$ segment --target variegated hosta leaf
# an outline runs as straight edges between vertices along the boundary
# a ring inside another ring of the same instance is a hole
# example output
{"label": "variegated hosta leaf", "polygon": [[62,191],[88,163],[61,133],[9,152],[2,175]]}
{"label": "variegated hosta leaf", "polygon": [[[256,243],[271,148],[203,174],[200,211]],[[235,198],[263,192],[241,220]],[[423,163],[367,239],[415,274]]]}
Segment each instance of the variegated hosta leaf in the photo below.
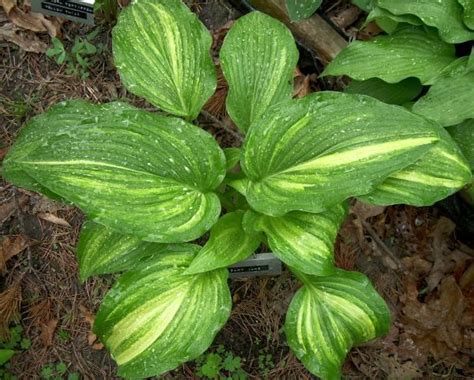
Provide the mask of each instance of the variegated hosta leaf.
{"label": "variegated hosta leaf", "polygon": [[306,276],[300,273],[296,273],[305,285],[295,295],[288,309],[285,324],[285,332],[289,346],[309,371],[323,379],[339,379],[341,375],[341,367],[347,354],[352,346],[371,340],[388,332],[390,321],[390,312],[384,301],[375,290],[367,277],[360,273],[343,271],[337,268],[333,275],[325,277]]}
{"label": "variegated hosta leaf", "polygon": [[167,249],[168,245],[141,241],[137,236],[120,234],[109,228],[91,221],[86,221],[82,227],[77,248],[77,255],[79,263],[81,281],[85,281],[90,276],[124,271],[132,268],[146,258],[158,254],[163,250]]}
{"label": "variegated hosta leaf", "polygon": [[458,2],[462,5],[463,9],[463,20],[466,26],[472,30],[474,30],[474,2],[471,0],[458,0]]}
{"label": "variegated hosta leaf", "polygon": [[235,211],[225,215],[215,224],[211,230],[209,240],[198,253],[185,273],[192,274],[206,272],[221,268],[225,268],[249,257],[259,246],[261,239],[258,233],[248,233],[242,228],[243,211]]}
{"label": "variegated hosta leaf", "polygon": [[226,169],[229,170],[233,169],[239,162],[241,154],[241,150],[242,149],[233,147],[231,148],[226,148],[223,150],[225,155],[226,161]]}
{"label": "variegated hosta leaf", "polygon": [[323,0],[286,0],[285,2],[287,10],[291,20],[295,21],[307,18],[311,16],[320,6]]}
{"label": "variegated hosta leaf", "polygon": [[471,171],[469,166],[458,147],[445,131],[442,131],[442,138],[438,144],[414,164],[391,175],[371,193],[360,197],[364,202],[378,205],[407,204],[417,206],[428,206],[452,194],[471,181]]}
{"label": "variegated hosta leaf", "polygon": [[471,170],[474,170],[474,119],[470,119],[458,125],[450,127],[447,130],[459,147],[468,161],[470,166]]}
{"label": "variegated hosta leaf", "polygon": [[31,183],[30,177],[53,192],[82,208],[90,219],[125,234],[132,234],[144,240],[163,242],[179,242],[192,240],[202,235],[216,222],[220,213],[219,199],[213,192],[223,180],[225,173],[225,161],[224,154],[211,135],[201,129],[176,118],[162,116],[119,103],[95,105],[82,101],[70,101],[56,106],[45,113],[31,120],[23,130],[4,161],[3,173],[8,180],[20,186],[36,189]]}
{"label": "variegated hosta leaf", "polygon": [[214,92],[217,83],[215,69],[210,54],[212,39],[210,33],[194,14],[179,0],[139,0],[124,9],[113,32],[113,47],[114,59],[122,81],[129,91],[144,98],[156,106],[170,113],[192,119],[198,115],[202,107]]}
{"label": "variegated hosta leaf", "polygon": [[416,97],[422,92],[422,86],[420,82],[417,78],[408,78],[400,82],[391,84],[377,78],[372,78],[364,81],[356,81],[354,80],[346,87],[345,92],[355,94],[367,95],[375,98],[385,103],[403,105]]}
{"label": "variegated hosta leaf", "polygon": [[369,193],[389,175],[406,167],[424,155],[439,140],[442,129],[436,124],[397,106],[388,105],[370,97],[332,92],[319,92],[272,108],[256,123],[250,129],[243,150],[242,168],[249,180],[241,184],[251,207],[258,212],[274,216],[280,216],[290,211],[297,210],[318,213],[350,197]]}
{"label": "variegated hosta leaf", "polygon": [[284,24],[271,17],[259,12],[253,12],[238,19],[226,36],[220,54],[222,70],[229,85],[229,92],[226,103],[229,114],[241,131],[246,132],[252,122],[262,115],[269,106],[291,98],[293,90],[292,80],[299,54],[291,33]]}
{"label": "variegated hosta leaf", "polygon": [[384,9],[379,7],[374,7],[367,17],[366,22],[367,23],[374,21],[386,32],[390,34],[396,30],[400,23],[405,23],[413,25],[423,25],[423,22],[416,16],[408,14],[406,15],[396,15]]}
{"label": "variegated hosta leaf", "polygon": [[462,7],[457,0],[439,0],[435,1],[431,0],[377,0],[378,6],[387,10],[396,15],[410,14],[419,17],[426,25],[434,27],[438,30],[440,37],[445,41],[449,43],[459,43],[468,41],[474,38],[474,31],[470,31],[463,23],[463,11]]}
{"label": "variegated hosta leaf", "polygon": [[379,36],[367,41],[355,41],[339,53],[333,61],[327,66],[322,75],[346,75],[357,80],[364,80],[376,77],[390,83],[396,83],[410,77],[416,77],[424,84],[455,59],[455,47],[440,40],[435,32],[415,27],[405,27],[388,36]]}
{"label": "variegated hosta leaf", "polygon": [[435,76],[429,80],[426,84],[431,86],[439,80],[450,77],[455,77],[464,74],[473,69],[469,63],[470,57],[464,56],[453,61]]}
{"label": "variegated hosta leaf", "polygon": [[228,273],[226,269],[188,276],[183,274],[200,247],[188,243],[175,247],[167,253],[161,253],[141,266],[122,275],[106,296],[96,316],[94,327],[94,331],[109,350],[119,366],[119,375],[124,377],[143,378],[159,375],[201,355],[211,344],[216,334],[229,317],[231,306],[231,299],[227,281]]}
{"label": "variegated hosta leaf", "polygon": [[373,9],[375,0],[352,0],[352,2],[353,4],[367,12],[369,12]]}
{"label": "variegated hosta leaf", "polygon": [[324,212],[317,214],[295,211],[286,214],[280,217],[273,217],[256,213],[248,210],[244,219],[244,229],[247,224],[247,230],[251,228],[265,233],[268,239],[268,243],[273,253],[289,266],[304,273],[321,276],[326,276],[334,272],[334,244],[339,228],[346,216],[346,206],[341,204],[331,208]]}
{"label": "variegated hosta leaf", "polygon": [[433,84],[425,95],[416,102],[412,108],[413,112],[417,113],[431,119],[435,120],[444,126],[450,126],[458,124],[470,118],[474,118],[474,70],[470,70],[467,65],[467,57],[458,60],[460,64],[435,79]]}

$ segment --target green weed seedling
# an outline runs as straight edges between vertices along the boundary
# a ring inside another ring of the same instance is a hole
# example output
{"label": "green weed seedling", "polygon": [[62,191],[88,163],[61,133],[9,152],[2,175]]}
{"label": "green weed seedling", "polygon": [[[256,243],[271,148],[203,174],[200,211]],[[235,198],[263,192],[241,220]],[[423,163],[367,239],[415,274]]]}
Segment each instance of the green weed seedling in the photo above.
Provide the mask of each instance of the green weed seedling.
{"label": "green weed seedling", "polygon": [[102,53],[105,46],[101,43],[94,44],[93,41],[97,36],[99,32],[99,29],[95,29],[84,37],[76,37],[72,48],[68,51],[61,40],[55,37],[52,40],[53,46],[45,52],[47,56],[55,59],[55,62],[59,65],[66,64],[66,74],[76,76],[86,80],[90,75],[89,69],[93,61],[93,57],[94,57]]}
{"label": "green weed seedling", "polygon": [[211,379],[226,380],[243,380],[247,379],[247,374],[241,367],[241,358],[233,355],[233,353],[225,350],[224,346],[220,345],[214,353],[207,353],[196,359],[197,369],[196,373],[199,377]]}
{"label": "green weed seedling", "polygon": [[0,378],[6,380],[14,380],[17,378],[11,372],[10,364],[9,361],[13,356],[29,349],[31,345],[31,340],[24,337],[23,334],[23,328],[19,325],[10,328],[7,335],[8,338],[0,342]]}
{"label": "green weed seedling", "polygon": [[[193,123],[217,87],[217,75],[211,54],[212,36],[196,16],[181,0],[138,0],[122,11],[113,32],[113,58],[125,88],[162,110],[153,113],[122,102],[96,104],[81,100],[66,101],[29,120],[3,161],[3,176],[15,185],[72,203],[81,208],[88,218],[82,228],[77,249],[81,282],[94,275],[122,272],[105,297],[96,315],[94,331],[118,364],[118,376],[137,378],[153,377],[176,368],[182,363],[202,356],[231,315],[232,301],[228,281],[228,267],[251,256],[264,241],[302,284],[293,297],[285,317],[284,331],[289,347],[310,372],[325,379],[337,379],[349,349],[388,333],[391,311],[365,274],[341,270],[334,265],[334,245],[338,231],[347,216],[348,200],[354,198],[373,205],[405,204],[426,207],[458,191],[473,180],[469,162],[446,130],[428,117],[365,95],[323,91],[293,100],[293,74],[300,56],[294,38],[286,26],[262,12],[252,12],[238,19],[227,33],[218,57],[229,88],[225,107],[243,139],[242,147],[222,149],[214,137]],[[239,359],[217,352],[206,358],[200,369],[211,376],[238,371]],[[448,65],[457,60],[452,51],[423,42],[422,48],[442,57],[425,61],[424,67]],[[58,44],[55,54],[64,62],[69,58]],[[265,355],[261,364],[268,369],[271,361]],[[209,231],[208,240],[201,246],[202,239]],[[394,68],[392,61],[384,67]]]}
{"label": "green weed seedling", "polygon": [[75,372],[68,372],[68,365],[63,362],[58,363],[50,363],[43,366],[40,372],[40,378],[44,380],[80,380],[80,375]]}

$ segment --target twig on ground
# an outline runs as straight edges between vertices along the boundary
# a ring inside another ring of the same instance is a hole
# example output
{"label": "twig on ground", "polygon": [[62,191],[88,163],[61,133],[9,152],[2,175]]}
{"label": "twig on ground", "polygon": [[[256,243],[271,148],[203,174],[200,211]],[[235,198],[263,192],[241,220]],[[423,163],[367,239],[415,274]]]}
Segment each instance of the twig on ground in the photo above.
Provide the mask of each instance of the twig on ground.
{"label": "twig on ground", "polygon": [[399,269],[403,269],[403,264],[399,258],[391,251],[378,235],[376,232],[369,223],[363,220],[360,220],[364,228],[370,235],[373,239],[386,254],[392,259]]}
{"label": "twig on ground", "polygon": [[21,211],[20,204],[18,200],[18,191],[16,187],[14,189],[14,196],[15,204],[17,211],[17,215],[19,222],[20,231],[22,235],[26,238],[27,238],[27,243],[26,247],[28,263],[28,271],[33,271],[32,259],[32,255],[30,245],[30,240],[27,236],[25,232],[25,224],[22,212]]}
{"label": "twig on ground", "polygon": [[240,142],[242,143],[244,140],[243,136],[239,133],[235,131],[228,125],[224,122],[218,119],[214,116],[208,112],[204,110],[202,110],[200,114],[218,126],[223,129],[230,134]]}

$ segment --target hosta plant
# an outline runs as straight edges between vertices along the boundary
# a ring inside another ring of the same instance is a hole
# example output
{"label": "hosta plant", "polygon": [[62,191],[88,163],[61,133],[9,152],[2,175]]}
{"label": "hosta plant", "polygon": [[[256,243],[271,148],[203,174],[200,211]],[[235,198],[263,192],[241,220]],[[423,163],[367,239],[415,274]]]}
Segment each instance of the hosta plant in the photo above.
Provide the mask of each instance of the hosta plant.
{"label": "hosta plant", "polygon": [[[403,105],[414,112],[439,123],[451,134],[469,161],[470,166],[474,171],[474,50],[468,53],[474,39],[474,2],[470,0],[414,1],[410,0],[374,0],[371,5],[371,9],[366,21],[374,21],[387,33],[366,41],[355,41],[342,51],[331,64],[327,66],[323,75],[346,75],[354,80],[347,87],[346,92],[370,95],[388,103]],[[474,195],[473,186],[468,190]],[[457,50],[455,44],[460,46]]]}
{"label": "hosta plant", "polygon": [[[303,284],[290,303],[284,329],[290,348],[311,372],[324,378],[339,378],[345,356],[352,346],[382,336],[389,328],[390,312],[365,275],[335,268],[332,247],[339,227],[345,218],[348,198],[355,197],[374,204],[404,203],[426,206],[458,190],[472,179],[467,161],[449,135],[437,123],[399,107],[366,96],[322,91],[298,100],[292,99],[292,77],[299,55],[291,34],[283,24],[257,11],[240,18],[229,31],[220,52],[220,64],[229,85],[227,112],[246,139],[241,148],[221,149],[211,135],[192,123],[216,88],[216,72],[210,55],[211,35],[180,0],[137,0],[122,12],[113,33],[113,49],[116,66],[127,89],[158,107],[159,112],[148,112],[120,102],[99,105],[79,100],[67,101],[32,119],[22,130],[3,163],[3,175],[14,184],[78,205],[88,217],[81,233],[77,250],[81,281],[93,275],[123,272],[106,296],[96,316],[94,329],[117,363],[121,376],[138,378],[161,374],[203,354],[228,318],[232,307],[227,280],[227,267],[250,256],[264,241]],[[209,231],[209,237],[203,246],[191,243]]]}

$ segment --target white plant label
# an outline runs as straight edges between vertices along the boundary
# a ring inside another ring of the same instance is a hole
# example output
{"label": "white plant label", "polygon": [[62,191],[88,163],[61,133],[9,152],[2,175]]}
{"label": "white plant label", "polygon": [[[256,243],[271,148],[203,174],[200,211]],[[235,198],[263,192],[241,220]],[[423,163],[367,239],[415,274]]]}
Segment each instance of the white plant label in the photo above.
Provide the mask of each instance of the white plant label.
{"label": "white plant label", "polygon": [[259,276],[277,276],[281,274],[282,270],[282,264],[280,260],[271,253],[260,253],[252,256],[245,260],[228,267],[230,278],[256,277]]}
{"label": "white plant label", "polygon": [[32,11],[53,16],[63,17],[72,21],[92,25],[94,25],[94,6],[95,0],[31,0]]}

